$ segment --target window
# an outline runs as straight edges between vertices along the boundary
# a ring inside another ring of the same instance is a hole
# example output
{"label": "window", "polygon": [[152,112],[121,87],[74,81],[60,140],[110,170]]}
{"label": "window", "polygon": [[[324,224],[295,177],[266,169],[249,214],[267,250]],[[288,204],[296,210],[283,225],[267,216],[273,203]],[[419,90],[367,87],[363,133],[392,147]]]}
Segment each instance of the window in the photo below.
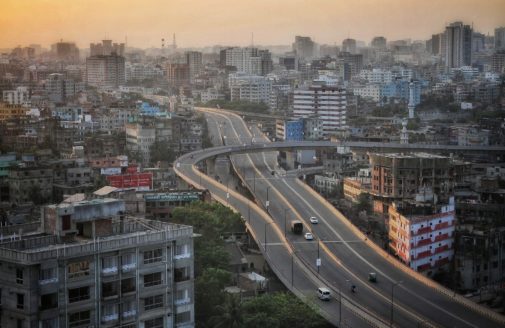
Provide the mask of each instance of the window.
{"label": "window", "polygon": [[127,254],[125,254],[121,256],[121,262],[123,271],[124,270],[129,270],[135,268],[136,265],[135,254],[131,253]]}
{"label": "window", "polygon": [[144,287],[148,287],[152,286],[159,285],[162,283],[161,272],[157,272],[157,273],[148,274],[144,275]]}
{"label": "window", "polygon": [[121,293],[123,294],[133,292],[137,291],[136,290],[136,286],[135,279],[133,276],[132,278],[122,279],[121,282]]}
{"label": "window", "polygon": [[24,294],[17,294],[17,309],[24,309]]}
{"label": "window", "polygon": [[88,311],[83,311],[70,314],[68,322],[69,322],[69,328],[79,327],[83,326],[88,325],[91,323],[90,316],[90,310],[86,310]]}
{"label": "window", "polygon": [[81,287],[68,290],[68,302],[71,303],[80,301],[85,300],[90,298],[89,290],[89,286],[84,286],[86,287]]}
{"label": "window", "polygon": [[130,301],[125,301],[122,305],[122,316],[126,318],[129,317],[134,316],[136,313],[136,302],[133,300],[128,300]]}
{"label": "window", "polygon": [[17,328],[23,328],[24,324],[24,320],[22,319],[17,319],[16,324]]}
{"label": "window", "polygon": [[70,230],[71,228],[71,224],[70,215],[63,215],[61,218],[61,228],[63,231]]}
{"label": "window", "polygon": [[158,249],[156,249],[144,252],[144,264],[159,262],[162,260],[162,249],[160,248]]}
{"label": "window", "polygon": [[17,284],[21,284],[22,285],[24,280],[23,273],[23,269],[21,268],[17,268],[16,271],[16,282]]}
{"label": "window", "polygon": [[105,273],[115,273],[118,271],[117,268],[117,257],[113,256],[109,256],[111,257],[106,257],[102,258],[102,272]]}
{"label": "window", "polygon": [[41,306],[41,310],[56,308],[58,307],[58,293],[51,293],[53,294],[49,294],[41,295],[41,303],[40,301]]}
{"label": "window", "polygon": [[89,262],[87,261],[80,261],[82,262],[77,262],[69,264],[68,267],[68,278],[75,278],[83,276],[88,276],[90,272],[89,269]]}
{"label": "window", "polygon": [[148,297],[144,299],[144,310],[146,311],[151,310],[157,308],[159,308],[163,306],[163,295],[157,295],[149,297]]}
{"label": "window", "polygon": [[39,274],[39,282],[46,282],[55,281],[57,278],[57,273],[56,268],[48,268],[44,269],[41,269],[40,273]]}
{"label": "window", "polygon": [[106,282],[102,283],[102,297],[108,297],[117,296],[118,294],[118,286],[116,281],[112,281],[114,282]]}
{"label": "window", "polygon": [[158,317],[158,318],[147,320],[144,323],[144,328],[163,328],[163,317]]}
{"label": "window", "polygon": [[190,311],[186,311],[186,312],[177,313],[175,319],[176,324],[178,324],[188,322],[191,320],[191,313]]}
{"label": "window", "polygon": [[41,321],[41,328],[58,328],[58,318],[53,318],[49,319],[46,319]]}
{"label": "window", "polygon": [[105,304],[102,308],[102,321],[105,322],[113,321],[118,319],[118,304]]}
{"label": "window", "polygon": [[177,245],[175,251],[175,256],[179,258],[188,257],[189,257],[189,246],[188,244],[184,244],[182,245]]}
{"label": "window", "polygon": [[185,267],[183,268],[176,268],[174,271],[175,277],[174,275],[175,282],[179,282],[186,281],[190,279],[189,274],[189,267]]}

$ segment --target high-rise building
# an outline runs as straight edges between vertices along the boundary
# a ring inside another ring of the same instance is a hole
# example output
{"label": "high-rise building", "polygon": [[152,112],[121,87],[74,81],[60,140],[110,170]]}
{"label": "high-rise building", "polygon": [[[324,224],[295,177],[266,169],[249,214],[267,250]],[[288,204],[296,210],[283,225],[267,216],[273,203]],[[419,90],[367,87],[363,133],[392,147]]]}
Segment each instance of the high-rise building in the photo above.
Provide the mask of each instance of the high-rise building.
{"label": "high-rise building", "polygon": [[188,51],[185,53],[186,61],[187,66],[188,64],[189,72],[189,77],[190,83],[193,83],[196,76],[201,73],[202,69],[203,69],[202,58],[202,54],[201,52],[193,51]]}
{"label": "high-rise building", "polygon": [[60,61],[64,62],[75,63],[79,62],[79,50],[75,44],[75,43],[70,42],[66,42],[60,41],[62,42],[56,42],[58,43],[52,45],[52,50],[55,54],[57,59]]}
{"label": "high-rise building", "polygon": [[385,49],[387,45],[387,41],[385,37],[379,36],[372,38],[371,45],[372,47],[378,49]]}
{"label": "high-rise building", "polygon": [[431,40],[431,53],[434,55],[440,55],[441,51],[441,34],[433,34]]}
{"label": "high-rise building", "polygon": [[80,91],[84,90],[84,85],[80,82],[75,82],[74,80],[66,78],[63,74],[57,73],[49,74],[45,84],[45,89],[47,93],[49,99],[54,102],[62,102],[69,98],[74,96]]}
{"label": "high-rise building", "polygon": [[500,74],[505,74],[505,49],[501,51],[495,52],[492,56],[492,71]]}
{"label": "high-rise building", "polygon": [[298,58],[295,56],[297,55],[285,55],[279,57],[279,65],[284,66],[285,69],[288,70],[297,70],[298,68]]}
{"label": "high-rise building", "polygon": [[188,64],[184,63],[168,63],[166,66],[167,79],[170,85],[178,88],[184,85],[189,84],[190,80],[190,68]]}
{"label": "high-rise building", "polygon": [[342,51],[344,52],[348,52],[352,54],[356,54],[357,48],[356,44],[356,40],[354,39],[347,38],[342,41]]}
{"label": "high-rise building", "polygon": [[67,200],[62,204],[43,206],[41,222],[38,228],[32,225],[0,228],[2,235],[11,239],[1,245],[4,250],[0,256],[2,279],[0,286],[2,293],[2,308],[10,315],[1,315],[0,322],[4,327],[89,327],[118,326],[131,328],[138,327],[194,327],[194,299],[193,230],[191,226],[176,225],[126,216],[124,200],[106,198],[77,201]]}
{"label": "high-rise building", "polygon": [[296,54],[298,58],[307,59],[311,59],[315,56],[316,50],[316,45],[314,41],[312,41],[310,37],[300,36],[296,36],[295,41],[292,45],[292,49]]}
{"label": "high-rise building", "polygon": [[271,81],[264,76],[250,75],[244,73],[238,72],[229,75],[229,84],[231,99],[232,101],[239,100],[252,102],[269,104],[272,87]]}
{"label": "high-rise building", "polygon": [[464,66],[471,66],[472,50],[472,39],[473,31],[471,25],[465,25],[461,22],[455,22],[446,27],[445,36],[446,40],[445,67],[447,69]]}
{"label": "high-rise building", "polygon": [[505,50],[505,27],[498,27],[500,28],[496,28],[494,34],[494,43],[495,51]]}
{"label": "high-rise building", "polygon": [[346,90],[338,87],[334,87],[314,85],[308,88],[297,88],[293,93],[293,116],[296,118],[310,118],[315,117],[321,120],[322,130],[322,136],[328,137],[344,130],[347,128],[346,121],[347,111]]}
{"label": "high-rise building", "polygon": [[223,66],[235,67],[237,72],[241,72],[253,75],[265,75],[271,72],[273,68],[271,53],[267,50],[260,50],[256,48],[248,48],[232,47],[221,50],[220,57],[222,67]]}
{"label": "high-rise building", "polygon": [[3,93],[3,101],[6,102],[11,105],[21,105],[28,102],[30,97],[30,93],[28,87],[19,86],[14,90],[4,90]]}
{"label": "high-rise building", "polygon": [[102,43],[95,43],[97,44],[91,43],[90,46],[90,56],[96,56],[101,55],[108,56],[114,54],[118,55],[119,56],[124,56],[125,47],[125,43],[112,43],[112,40],[102,40]]}
{"label": "high-rise building", "polygon": [[125,58],[115,53],[108,55],[95,55],[87,58],[86,63],[86,80],[88,85],[99,87],[107,87],[116,88],[119,86],[124,84],[126,79],[125,70]]}
{"label": "high-rise building", "polygon": [[360,73],[363,66],[363,55],[361,54],[353,54],[349,52],[341,52],[338,57],[339,61],[348,66],[349,72],[350,73],[349,77],[351,77],[359,74]]}

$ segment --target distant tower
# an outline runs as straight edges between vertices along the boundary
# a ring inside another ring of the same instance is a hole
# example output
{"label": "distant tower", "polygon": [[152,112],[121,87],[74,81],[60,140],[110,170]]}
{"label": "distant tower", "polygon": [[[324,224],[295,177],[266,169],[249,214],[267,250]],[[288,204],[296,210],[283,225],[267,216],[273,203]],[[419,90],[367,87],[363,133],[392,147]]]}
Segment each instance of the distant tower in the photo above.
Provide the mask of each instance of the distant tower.
{"label": "distant tower", "polygon": [[172,45],[174,51],[177,47],[176,42],[176,36],[174,32],[173,37],[173,43]]}
{"label": "distant tower", "polygon": [[162,50],[161,51],[163,55],[165,52],[165,40],[163,37],[161,40],[161,46]]}
{"label": "distant tower", "polygon": [[403,144],[408,144],[409,142],[409,138],[407,128],[407,121],[405,118],[402,122],[402,128],[400,138],[400,143]]}
{"label": "distant tower", "polygon": [[409,119],[413,119],[415,115],[415,109],[416,105],[419,101],[419,96],[418,94],[420,90],[418,90],[419,88],[417,80],[416,82],[413,81],[409,83],[409,98],[408,107],[409,115]]}

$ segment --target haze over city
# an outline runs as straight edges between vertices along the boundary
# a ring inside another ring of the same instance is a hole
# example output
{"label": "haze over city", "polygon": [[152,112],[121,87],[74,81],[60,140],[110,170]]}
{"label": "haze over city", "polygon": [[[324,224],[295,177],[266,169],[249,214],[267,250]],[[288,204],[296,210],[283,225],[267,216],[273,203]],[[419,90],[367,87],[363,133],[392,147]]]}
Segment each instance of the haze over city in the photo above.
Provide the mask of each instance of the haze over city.
{"label": "haze over city", "polygon": [[0,0],[0,327],[35,328],[415,328],[505,328],[505,0],[7,0]]}
{"label": "haze over city", "polygon": [[135,47],[160,47],[160,38],[170,38],[174,32],[181,47],[199,47],[217,44],[230,45],[250,45],[252,32],[256,44],[266,45],[289,44],[295,35],[310,35],[317,43],[338,44],[347,37],[368,42],[376,35],[384,35],[390,40],[405,38],[424,39],[441,29],[449,22],[459,20],[474,24],[474,28],[485,34],[492,33],[496,26],[505,25],[505,0],[474,1],[470,0],[429,0],[425,1],[407,0],[275,0],[238,1],[218,0],[213,1],[203,0],[184,1],[180,0],[149,0],[143,1],[125,0],[86,0],[63,1],[57,0],[0,0],[0,48],[10,48],[23,44],[39,43],[46,47],[60,39],[76,42],[79,47],[86,47],[91,42],[105,37],[116,40],[124,40],[128,36],[128,44]]}

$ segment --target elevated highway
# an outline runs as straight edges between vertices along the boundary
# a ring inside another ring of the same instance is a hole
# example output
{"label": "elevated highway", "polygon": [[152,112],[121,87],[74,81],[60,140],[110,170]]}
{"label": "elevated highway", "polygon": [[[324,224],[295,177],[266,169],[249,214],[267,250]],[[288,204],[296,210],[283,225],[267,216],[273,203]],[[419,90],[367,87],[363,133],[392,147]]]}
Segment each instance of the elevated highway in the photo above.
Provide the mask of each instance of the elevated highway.
{"label": "elevated highway", "polygon": [[[501,327],[505,322],[505,318],[458,295],[404,266],[370,241],[330,204],[311,189],[294,177],[276,174],[272,179],[271,171],[276,169],[276,156],[273,150],[327,147],[335,147],[335,143],[301,143],[293,144],[271,143],[259,136],[253,136],[239,116],[222,111],[204,111],[212,124],[212,133],[228,144],[184,155],[176,161],[176,172],[184,179],[195,186],[209,189],[216,199],[240,212],[272,268],[287,287],[304,300],[315,302],[323,315],[335,325],[357,327],[369,326],[376,327],[394,326],[399,327]],[[237,172],[257,199],[257,203],[252,202],[197,170],[195,165],[199,162],[220,155],[230,155]],[[302,220],[305,224],[305,230],[315,234],[315,241],[308,241],[288,231],[288,218]],[[330,303],[322,303],[314,299],[315,288],[324,284],[334,290],[334,295],[342,295],[342,303],[338,296]],[[379,275],[378,283],[372,284],[366,280],[371,270]],[[314,215],[320,219],[319,225],[310,225],[308,218]],[[349,291],[350,284],[356,285],[359,291],[354,294]],[[252,144],[243,141],[252,140]]]}

